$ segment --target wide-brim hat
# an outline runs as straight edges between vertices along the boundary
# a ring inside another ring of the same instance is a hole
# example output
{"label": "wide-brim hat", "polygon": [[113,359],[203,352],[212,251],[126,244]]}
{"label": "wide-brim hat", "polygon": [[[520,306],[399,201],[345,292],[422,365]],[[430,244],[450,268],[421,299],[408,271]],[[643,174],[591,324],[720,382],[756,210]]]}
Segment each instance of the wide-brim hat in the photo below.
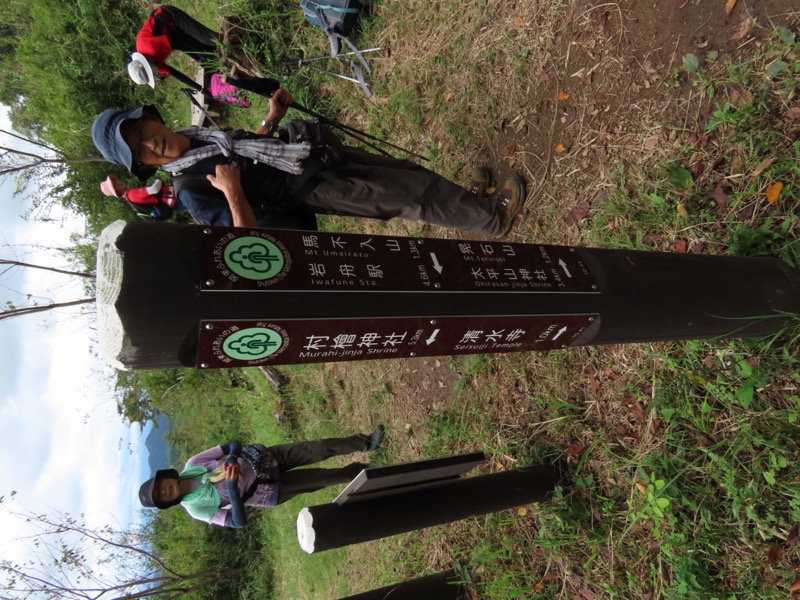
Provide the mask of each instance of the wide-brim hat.
{"label": "wide-brim hat", "polygon": [[155,106],[144,106],[130,111],[124,111],[112,109],[107,109],[95,118],[92,127],[92,138],[95,145],[106,160],[124,167],[143,182],[155,174],[157,168],[140,166],[134,163],[131,150],[123,138],[121,132],[121,126],[126,120],[139,119],[146,113],[163,121]]}
{"label": "wide-brim hat", "polygon": [[154,89],[155,87],[155,76],[151,65],[147,58],[142,54],[138,52],[131,53],[131,61],[127,66],[128,74],[135,83],[139,85],[148,85]]}
{"label": "wide-brim hat", "polygon": [[165,469],[157,471],[155,476],[142,484],[139,491],[139,500],[142,505],[149,508],[154,507],[161,509],[165,509],[180,503],[180,497],[168,503],[156,502],[153,498],[153,491],[156,484],[159,480],[166,478],[179,479],[179,473],[174,469]]}

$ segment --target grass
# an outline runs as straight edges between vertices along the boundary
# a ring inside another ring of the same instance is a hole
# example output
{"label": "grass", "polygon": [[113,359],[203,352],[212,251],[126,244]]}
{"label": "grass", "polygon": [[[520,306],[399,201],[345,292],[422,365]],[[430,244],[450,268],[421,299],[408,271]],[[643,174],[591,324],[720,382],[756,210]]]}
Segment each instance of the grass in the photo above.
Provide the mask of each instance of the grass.
{"label": "grass", "polygon": [[[795,524],[800,522],[798,329],[796,325],[774,338],[573,349],[545,354],[452,357],[444,366],[451,378],[433,404],[423,406],[405,362],[391,361],[283,368],[290,382],[280,396],[271,392],[254,369],[232,403],[244,434],[260,441],[340,434],[382,420],[391,428],[382,461],[397,462],[483,449],[489,456],[482,473],[561,459],[570,477],[549,502],[310,557],[302,554],[294,541],[294,519],[301,501],[269,512],[259,523],[265,568],[280,576],[273,590],[260,588],[257,569],[243,597],[336,598],[463,564],[480,598],[695,598],[724,600],[785,597],[800,568]],[[759,42],[723,57],[678,57],[659,83],[666,99],[643,99],[608,111],[620,130],[605,131],[591,117],[591,98],[577,101],[571,150],[557,156],[549,152],[565,135],[558,122],[572,118],[569,109],[552,103],[542,116],[530,107],[530,98],[548,77],[558,81],[565,51],[558,38],[566,29],[567,2],[458,3],[447,0],[413,0],[401,3],[378,2],[361,30],[362,39],[392,47],[389,55],[372,58],[374,99],[366,100],[356,87],[300,71],[285,83],[303,102],[431,157],[432,168],[462,181],[473,162],[488,160],[501,171],[521,170],[531,181],[530,207],[512,240],[668,251],[778,257],[798,267],[800,156],[796,115],[800,62],[796,32],[776,26],[759,33]],[[270,0],[234,0],[224,10],[250,14],[260,30],[278,28],[269,41],[255,42],[251,50],[269,66],[282,53],[324,53],[325,37],[292,17],[281,25]],[[460,233],[394,222],[387,224],[330,218],[323,227],[343,231],[459,237]],[[545,150],[509,140],[521,125],[539,132]],[[230,123],[252,127],[265,110],[229,113]],[[568,225],[565,214],[586,200],[585,213]],[[595,46],[597,52],[618,41],[615,29]],[[603,65],[610,83],[625,74]],[[597,15],[589,11],[574,18],[583,26]],[[776,182],[783,185],[773,202],[766,195]],[[333,494],[314,496],[313,502],[327,502]],[[209,426],[225,428],[208,414]],[[668,109],[682,116],[668,122]]]}

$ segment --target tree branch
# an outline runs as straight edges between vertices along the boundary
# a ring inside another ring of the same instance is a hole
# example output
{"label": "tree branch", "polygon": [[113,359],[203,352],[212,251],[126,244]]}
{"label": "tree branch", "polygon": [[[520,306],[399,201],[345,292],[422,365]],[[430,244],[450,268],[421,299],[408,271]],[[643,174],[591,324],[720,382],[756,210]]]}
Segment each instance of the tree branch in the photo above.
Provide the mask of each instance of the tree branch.
{"label": "tree branch", "polygon": [[0,320],[8,319],[24,315],[51,310],[58,308],[62,308],[85,304],[93,303],[96,299],[93,297],[71,301],[39,306],[27,307],[11,309],[0,312]]}
{"label": "tree branch", "polygon": [[20,135],[14,132],[0,129],[0,133],[19,139],[28,143],[32,145],[36,145],[44,148],[62,156],[66,158],[66,155],[61,151],[53,147],[43,143]]}
{"label": "tree branch", "polygon": [[44,270],[61,274],[70,275],[92,279],[96,276],[91,273],[80,272],[64,270],[56,268],[7,259],[0,258],[0,265],[5,265],[32,268]]}

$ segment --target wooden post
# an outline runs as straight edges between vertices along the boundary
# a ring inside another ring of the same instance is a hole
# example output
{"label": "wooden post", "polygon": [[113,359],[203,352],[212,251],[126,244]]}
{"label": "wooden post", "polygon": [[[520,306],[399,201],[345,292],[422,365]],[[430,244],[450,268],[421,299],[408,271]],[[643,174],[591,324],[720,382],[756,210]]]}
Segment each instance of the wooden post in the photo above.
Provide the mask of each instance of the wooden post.
{"label": "wooden post", "polygon": [[334,503],[304,508],[297,517],[298,540],[302,549],[310,554],[468,518],[547,499],[554,489],[558,479],[557,470],[551,466],[542,465],[474,477],[461,478],[437,487],[338,505]]}
{"label": "wooden post", "polygon": [[112,362],[131,369],[193,366],[204,369],[424,356],[549,350],[582,345],[715,338],[776,333],[800,312],[800,271],[777,259],[674,254],[458,240],[445,240],[135,222],[109,225],[101,237],[98,254],[98,308],[101,350]]}
{"label": "wooden post", "polygon": [[373,590],[341,598],[338,600],[452,600],[466,600],[468,597],[456,569],[451,569],[447,571],[422,577]]}

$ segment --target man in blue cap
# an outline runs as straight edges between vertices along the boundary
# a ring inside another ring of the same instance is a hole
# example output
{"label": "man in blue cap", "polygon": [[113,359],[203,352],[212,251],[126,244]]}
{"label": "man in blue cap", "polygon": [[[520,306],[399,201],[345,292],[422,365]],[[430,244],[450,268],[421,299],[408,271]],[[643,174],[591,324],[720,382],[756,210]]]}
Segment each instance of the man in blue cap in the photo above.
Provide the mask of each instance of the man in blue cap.
{"label": "man in blue cap", "polygon": [[501,237],[508,233],[525,200],[525,185],[519,176],[509,178],[495,199],[485,196],[488,179],[483,171],[467,190],[412,162],[373,154],[342,145],[330,132],[311,136],[311,140],[289,143],[285,129],[279,137],[272,137],[293,99],[288,91],[279,88],[271,97],[269,114],[255,133],[219,131],[195,126],[176,132],[167,127],[154,107],[146,106],[130,111],[106,110],[95,119],[92,129],[93,142],[107,160],[123,166],[140,179],[145,181],[161,167],[172,175],[176,196],[199,223],[226,226],[265,227],[312,229],[316,227],[315,213],[388,219],[396,217],[466,230],[485,235]]}

